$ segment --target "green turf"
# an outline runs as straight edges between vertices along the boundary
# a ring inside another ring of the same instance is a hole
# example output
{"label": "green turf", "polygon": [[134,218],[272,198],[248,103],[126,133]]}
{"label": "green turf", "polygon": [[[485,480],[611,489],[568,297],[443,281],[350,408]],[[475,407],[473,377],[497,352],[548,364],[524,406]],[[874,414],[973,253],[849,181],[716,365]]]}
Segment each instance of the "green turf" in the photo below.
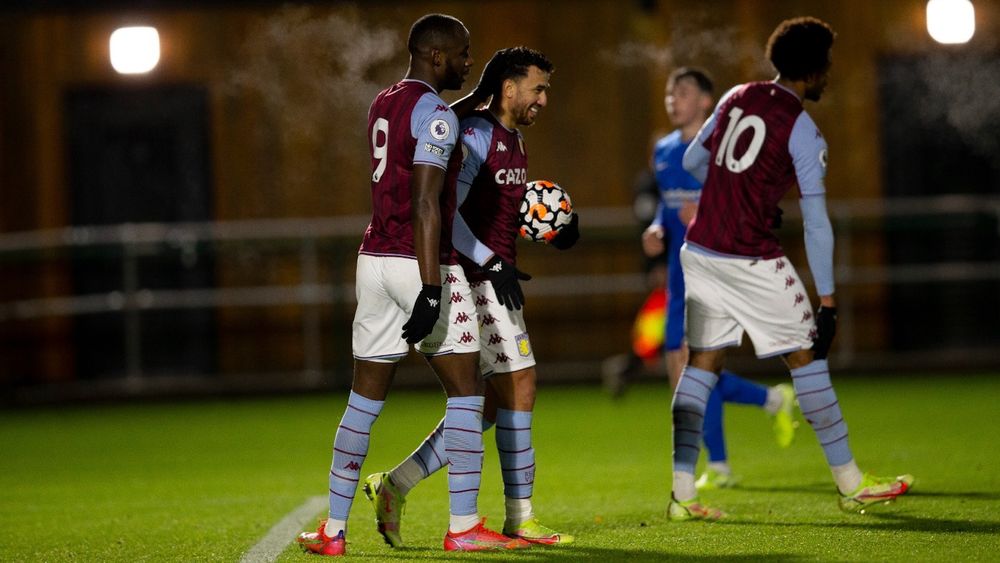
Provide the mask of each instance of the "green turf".
{"label": "green turf", "polygon": [[[537,452],[536,511],[545,524],[577,535],[577,545],[479,556],[487,559],[643,561],[666,560],[995,560],[1000,543],[1000,443],[996,401],[1000,393],[1000,375],[948,376],[844,378],[836,383],[861,468],[880,474],[913,473],[918,478],[913,494],[863,516],[839,513],[832,483],[812,431],[804,427],[789,451],[774,446],[766,417],[755,409],[734,406],[726,411],[732,465],[743,478],[743,488],[707,494],[704,498],[732,515],[720,523],[668,523],[663,514],[669,495],[669,395],[663,383],[637,386],[618,402],[589,387],[544,388],[539,396],[534,439]],[[278,521],[310,497],[326,492],[330,444],[346,398],[339,393],[320,397],[40,409],[0,413],[0,561],[236,561]],[[361,493],[352,511],[349,555],[355,560],[470,559],[440,550],[447,521],[446,478],[439,473],[411,492],[402,530],[409,547],[391,551],[374,531],[371,507]],[[392,395],[374,432],[372,450],[362,473],[388,468],[417,445],[444,411],[438,392],[401,392]],[[479,508],[497,528],[502,524],[502,493],[495,451],[488,445]],[[281,556],[282,561],[317,561],[292,547]]]}

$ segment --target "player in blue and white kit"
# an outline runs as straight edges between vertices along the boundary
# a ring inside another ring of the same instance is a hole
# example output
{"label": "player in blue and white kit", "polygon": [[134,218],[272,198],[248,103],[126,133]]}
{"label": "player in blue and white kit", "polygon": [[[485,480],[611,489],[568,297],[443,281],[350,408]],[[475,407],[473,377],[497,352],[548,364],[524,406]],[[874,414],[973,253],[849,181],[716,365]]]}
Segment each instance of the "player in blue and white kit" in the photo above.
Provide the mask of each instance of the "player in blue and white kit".
{"label": "player in blue and white kit", "polygon": [[[702,184],[682,167],[683,155],[712,107],[713,82],[704,71],[694,68],[681,67],[672,72],[666,84],[665,104],[668,115],[677,129],[659,140],[655,145],[652,160],[655,177],[661,196],[656,215],[642,237],[644,252],[651,257],[660,256],[666,245],[668,268],[668,294],[665,339],[667,372],[672,388],[676,388],[683,366],[687,363],[688,351],[684,338],[685,289],[683,271],[680,265],[680,252],[688,227],[697,210]],[[738,479],[732,473],[728,463],[723,426],[723,402],[759,406],[774,417],[774,432],[779,445],[787,448],[793,440],[795,426],[793,421],[794,393],[790,385],[784,384],[768,388],[745,379],[725,369],[720,375],[718,384],[709,397],[704,419],[704,441],[708,454],[708,467],[696,483],[699,490],[734,486]]]}
{"label": "player in blue and white kit", "polygon": [[[673,397],[674,440],[672,498],[667,510],[670,520],[717,519],[724,513],[699,503],[694,478],[705,406],[722,370],[727,347],[737,346],[748,333],[758,358],[781,356],[789,369],[801,410],[815,432],[840,493],[839,504],[844,511],[857,511],[874,504],[893,500],[910,489],[914,477],[880,478],[860,471],[849,446],[848,431],[830,377],[827,356],[836,328],[833,265],[833,230],[826,211],[824,178],[827,164],[827,143],[803,106],[803,100],[818,101],[827,85],[834,33],[826,23],[814,18],[796,18],[780,23],[768,41],[767,56],[779,74],[773,81],[740,84],[724,95],[684,155],[683,166],[704,183],[697,216],[689,228],[680,256],[686,283],[687,329],[690,358]],[[782,197],[797,184],[804,223],[806,253],[822,306],[814,314],[807,293],[773,230]]]}

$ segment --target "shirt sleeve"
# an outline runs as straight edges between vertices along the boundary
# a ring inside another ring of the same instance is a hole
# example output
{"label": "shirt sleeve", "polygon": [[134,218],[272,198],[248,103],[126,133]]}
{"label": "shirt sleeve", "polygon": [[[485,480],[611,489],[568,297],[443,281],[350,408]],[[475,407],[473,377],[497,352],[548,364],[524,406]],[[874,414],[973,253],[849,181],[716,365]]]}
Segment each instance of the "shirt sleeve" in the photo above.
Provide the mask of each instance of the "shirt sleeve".
{"label": "shirt sleeve", "polygon": [[700,183],[704,184],[707,177],[710,155],[710,151],[705,145],[715,129],[720,109],[726,100],[743,85],[739,85],[732,88],[721,97],[712,114],[705,122],[685,152],[682,163],[684,168]]}
{"label": "shirt sleeve", "polygon": [[457,118],[453,111],[435,94],[428,92],[419,99],[411,114],[411,134],[416,140],[415,150],[412,163],[433,165],[446,170],[452,152],[456,147],[459,131],[459,126]]}
{"label": "shirt sleeve", "polygon": [[834,247],[834,236],[831,223],[827,212],[825,195],[821,194],[805,195],[800,201],[804,224],[804,234],[807,259],[819,296],[832,295],[835,290],[833,261]]}
{"label": "shirt sleeve", "polygon": [[824,180],[827,163],[827,143],[817,127],[809,115],[804,110],[799,116],[793,126],[789,139],[789,152],[792,158],[800,190],[801,196],[821,195],[825,194]]}
{"label": "shirt sleeve", "polygon": [[453,222],[453,245],[459,252],[479,265],[484,265],[494,253],[491,249],[476,238],[461,213],[461,206],[467,197],[474,181],[486,159],[493,128],[486,119],[472,118],[462,121],[463,130],[462,141],[463,161],[456,187],[457,207]]}

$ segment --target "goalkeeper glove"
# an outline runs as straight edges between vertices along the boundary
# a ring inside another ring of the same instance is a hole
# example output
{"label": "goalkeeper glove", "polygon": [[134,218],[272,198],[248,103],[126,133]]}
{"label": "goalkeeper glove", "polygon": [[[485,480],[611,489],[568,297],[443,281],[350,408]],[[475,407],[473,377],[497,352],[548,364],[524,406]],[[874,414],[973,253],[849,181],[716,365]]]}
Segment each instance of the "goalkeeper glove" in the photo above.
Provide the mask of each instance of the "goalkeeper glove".
{"label": "goalkeeper glove", "polygon": [[440,315],[441,309],[442,286],[423,284],[422,288],[416,299],[409,319],[403,326],[402,337],[410,344],[414,344],[422,340],[431,333]]}
{"label": "goalkeeper glove", "polygon": [[549,242],[549,244],[560,250],[565,250],[571,248],[578,240],[580,236],[579,227],[579,216],[575,212],[570,222],[561,228],[559,232]]}
{"label": "goalkeeper glove", "polygon": [[837,314],[837,308],[820,306],[816,315],[816,336],[813,340],[814,359],[820,360],[826,359],[836,332]]}
{"label": "goalkeeper glove", "polygon": [[518,270],[511,264],[502,259],[499,255],[495,254],[483,267],[492,285],[499,303],[511,310],[520,310],[525,300],[518,280],[530,280],[531,276]]}

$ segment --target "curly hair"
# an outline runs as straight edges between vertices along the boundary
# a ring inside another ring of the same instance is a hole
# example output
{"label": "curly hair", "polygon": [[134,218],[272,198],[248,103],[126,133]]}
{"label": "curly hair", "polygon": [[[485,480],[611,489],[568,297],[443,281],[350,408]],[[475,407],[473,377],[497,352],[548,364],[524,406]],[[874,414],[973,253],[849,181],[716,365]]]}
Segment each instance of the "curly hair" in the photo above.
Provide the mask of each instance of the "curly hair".
{"label": "curly hair", "polygon": [[814,17],[800,17],[786,20],[780,23],[769,38],[766,48],[766,56],[782,77],[791,80],[804,80],[815,74],[824,72],[830,65],[829,52],[836,34],[828,24]]}

